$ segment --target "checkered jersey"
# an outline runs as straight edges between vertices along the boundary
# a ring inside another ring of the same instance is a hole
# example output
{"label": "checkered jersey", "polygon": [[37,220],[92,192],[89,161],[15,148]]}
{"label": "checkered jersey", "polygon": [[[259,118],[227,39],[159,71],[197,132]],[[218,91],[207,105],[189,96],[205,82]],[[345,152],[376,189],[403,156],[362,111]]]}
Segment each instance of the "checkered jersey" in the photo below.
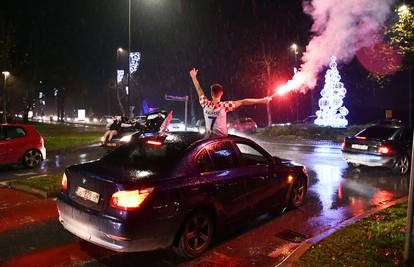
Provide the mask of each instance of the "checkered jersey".
{"label": "checkered jersey", "polygon": [[199,100],[201,105],[203,109],[204,119],[205,117],[206,130],[208,134],[212,134],[226,136],[227,134],[227,112],[230,112],[236,109],[236,104],[232,101],[226,101],[215,104],[206,97],[202,95]]}
{"label": "checkered jersey", "polygon": [[200,96],[199,101],[202,108],[203,108],[207,107],[212,109],[215,108],[224,108],[225,112],[231,112],[235,110],[236,108],[236,106],[234,102],[232,101],[227,101],[219,102],[218,105],[215,106],[213,102],[208,99],[205,95],[201,95],[203,96]]}

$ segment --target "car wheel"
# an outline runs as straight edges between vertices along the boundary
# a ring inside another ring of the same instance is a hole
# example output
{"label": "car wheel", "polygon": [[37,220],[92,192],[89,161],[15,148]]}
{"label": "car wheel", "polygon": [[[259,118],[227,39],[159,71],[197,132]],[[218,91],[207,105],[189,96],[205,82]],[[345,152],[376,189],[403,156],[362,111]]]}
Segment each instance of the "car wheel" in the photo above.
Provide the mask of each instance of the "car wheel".
{"label": "car wheel", "polygon": [[410,160],[408,156],[406,155],[402,155],[397,161],[394,166],[393,169],[394,174],[405,175],[409,172],[410,168]]}
{"label": "car wheel", "polygon": [[304,178],[300,176],[294,180],[294,184],[292,186],[289,204],[290,209],[291,208],[296,208],[302,205],[304,201],[306,193],[306,183]]}
{"label": "car wheel", "polygon": [[351,168],[356,168],[360,167],[360,165],[355,163],[349,162],[347,162],[348,166]]}
{"label": "car wheel", "polygon": [[186,258],[194,258],[200,256],[208,247],[211,243],[213,236],[213,220],[211,214],[206,211],[202,210],[198,210],[190,215],[185,221],[179,236],[178,245],[174,247],[174,251],[180,256]]}
{"label": "car wheel", "polygon": [[24,154],[23,161],[24,166],[31,168],[37,167],[40,164],[42,157],[40,152],[34,149],[32,149],[28,151]]}

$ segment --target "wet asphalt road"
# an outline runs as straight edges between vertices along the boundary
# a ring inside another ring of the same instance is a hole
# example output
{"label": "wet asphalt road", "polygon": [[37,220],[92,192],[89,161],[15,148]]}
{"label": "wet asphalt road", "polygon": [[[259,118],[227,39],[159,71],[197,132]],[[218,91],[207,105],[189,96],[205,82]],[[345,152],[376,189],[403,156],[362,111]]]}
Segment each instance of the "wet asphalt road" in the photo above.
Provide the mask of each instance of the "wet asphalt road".
{"label": "wet asphalt road", "polygon": [[64,152],[56,153],[48,153],[46,160],[42,162],[40,168],[36,169],[28,169],[19,164],[11,166],[4,166],[0,168],[0,181],[3,181],[31,177],[41,175],[58,173],[63,171],[65,167],[74,164],[78,163],[82,163],[100,158],[107,152],[101,147],[97,144],[82,148],[70,150]]}
{"label": "wet asphalt road", "polygon": [[[143,253],[123,254],[90,261],[84,264],[91,266],[117,265],[132,266],[138,262],[148,266],[171,266],[175,265],[194,266],[271,266],[281,261],[300,244],[292,241],[292,237],[298,241],[317,235],[343,221],[368,210],[403,196],[407,195],[408,183],[408,177],[393,175],[390,171],[382,169],[349,169],[347,165],[342,159],[339,145],[330,143],[290,143],[257,141],[273,155],[293,160],[306,166],[310,175],[310,184],[305,204],[301,208],[280,214],[264,215],[243,225],[237,227],[233,233],[219,240],[201,257],[192,261],[183,262],[168,251],[163,251]],[[33,172],[41,174],[53,171],[61,171],[66,165],[98,158],[106,152],[99,147],[91,147],[70,153],[51,155],[40,170],[8,169],[0,170],[0,180],[13,179],[28,176],[33,176]]]}

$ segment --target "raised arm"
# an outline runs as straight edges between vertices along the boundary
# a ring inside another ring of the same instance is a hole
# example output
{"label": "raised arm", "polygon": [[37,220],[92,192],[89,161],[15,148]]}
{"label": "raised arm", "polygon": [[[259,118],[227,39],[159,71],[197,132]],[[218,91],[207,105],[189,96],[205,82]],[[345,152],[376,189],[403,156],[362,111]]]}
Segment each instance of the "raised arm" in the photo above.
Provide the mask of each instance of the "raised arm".
{"label": "raised arm", "polygon": [[192,79],[194,85],[198,95],[200,98],[203,94],[204,96],[204,93],[198,81],[196,75],[197,77],[198,70],[194,68],[190,71],[190,75]]}
{"label": "raised arm", "polygon": [[248,98],[240,100],[234,101],[236,108],[240,107],[241,106],[253,105],[258,104],[266,104],[272,100],[272,98],[270,97],[263,97],[265,98],[260,98],[256,99],[252,98]]}

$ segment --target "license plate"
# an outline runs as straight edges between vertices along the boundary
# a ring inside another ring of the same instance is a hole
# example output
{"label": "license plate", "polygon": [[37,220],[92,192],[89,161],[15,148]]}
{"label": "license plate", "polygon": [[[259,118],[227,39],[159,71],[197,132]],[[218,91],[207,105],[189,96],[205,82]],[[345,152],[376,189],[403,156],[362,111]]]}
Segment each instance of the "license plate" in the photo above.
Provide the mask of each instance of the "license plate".
{"label": "license plate", "polygon": [[99,201],[100,195],[97,193],[90,190],[86,189],[82,187],[78,187],[75,193],[78,196],[84,199],[88,200],[97,204]]}
{"label": "license plate", "polygon": [[354,144],[353,143],[351,147],[354,149],[365,150],[369,149],[368,148],[368,146],[366,145]]}

